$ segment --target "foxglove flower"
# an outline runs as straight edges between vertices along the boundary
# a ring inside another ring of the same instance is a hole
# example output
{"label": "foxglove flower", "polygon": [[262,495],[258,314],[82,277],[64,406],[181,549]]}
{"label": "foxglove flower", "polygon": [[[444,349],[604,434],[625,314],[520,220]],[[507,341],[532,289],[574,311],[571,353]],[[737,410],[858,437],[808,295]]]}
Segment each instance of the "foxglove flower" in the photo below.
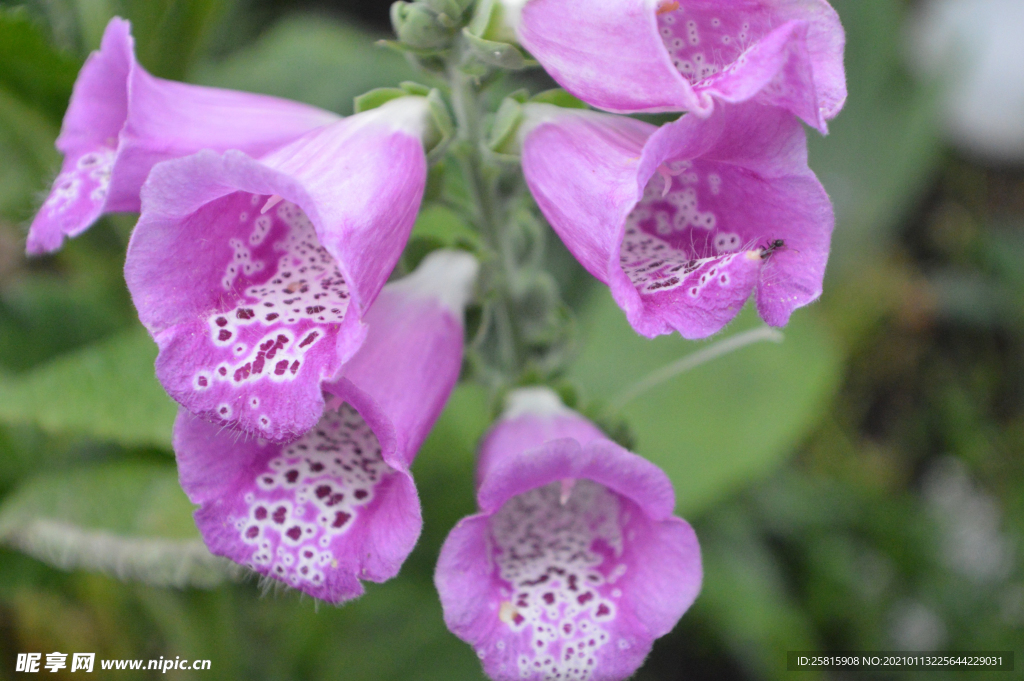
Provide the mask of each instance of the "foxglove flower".
{"label": "foxglove flower", "polygon": [[65,236],[76,237],[104,213],[140,210],[139,191],[151,168],[160,161],[208,149],[219,151],[238,149],[257,156],[293,140],[312,129],[337,121],[339,116],[310,106],[267,96],[185,84],[153,77],[136,62],[129,22],[114,17],[108,24],[99,50],[89,57],[78,77],[56,145],[65,157],[62,169],[30,229],[27,245],[28,253],[41,253],[59,249]]}
{"label": "foxglove flower", "polygon": [[617,113],[688,111],[707,117],[717,100],[731,104],[750,101],[783,107],[824,133],[827,121],[838,113],[847,97],[843,64],[844,33],[837,14],[825,0],[526,0],[509,0],[511,17],[516,17],[518,40],[568,92],[596,107]]}
{"label": "foxglove flower", "polygon": [[539,206],[564,243],[588,271],[608,286],[636,332],[651,337],[676,330],[687,339],[700,339],[717,332],[732,320],[755,288],[759,315],[772,326],[785,326],[793,310],[816,299],[821,292],[834,218],[827,194],[807,165],[806,137],[798,121],[784,109],[750,104],[718,108],[708,120],[689,115],[660,128],[628,118],[542,104],[528,104],[520,132],[524,176]]}
{"label": "foxglove flower", "polygon": [[477,498],[482,511],[459,522],[442,547],[435,577],[448,627],[476,650],[492,680],[615,680],[629,677],[642,663],[655,639],[669,632],[698,595],[702,577],[699,545],[692,529],[685,521],[672,515],[675,504],[671,483],[659,468],[608,440],[595,426],[562,405],[555,394],[541,387],[512,392],[507,412],[486,437],[480,452]]}
{"label": "foxglove flower", "polygon": [[360,347],[366,331],[361,321],[399,258],[415,220],[425,186],[427,168],[423,139],[433,139],[430,106],[425,97],[407,96],[316,130],[258,160],[234,150],[219,154],[207,151],[156,165],[142,191],[142,213],[129,244],[124,274],[141,319],[160,347],[156,375],[170,395],[195,415],[278,442],[287,441],[311,429],[325,408],[320,384],[334,380],[343,363]]}
{"label": "foxglove flower", "polygon": [[420,506],[408,468],[457,381],[462,362],[462,311],[477,271],[476,261],[466,253],[447,251],[433,253],[414,274],[386,287],[365,318],[369,329],[365,344],[345,366],[340,379],[323,387],[329,403],[314,429],[285,446],[239,436],[181,410],[175,428],[174,444],[183,488],[193,502],[201,505],[195,519],[210,550],[325,601],[339,603],[362,594],[361,578],[380,582],[395,576],[414,545],[421,529]]}

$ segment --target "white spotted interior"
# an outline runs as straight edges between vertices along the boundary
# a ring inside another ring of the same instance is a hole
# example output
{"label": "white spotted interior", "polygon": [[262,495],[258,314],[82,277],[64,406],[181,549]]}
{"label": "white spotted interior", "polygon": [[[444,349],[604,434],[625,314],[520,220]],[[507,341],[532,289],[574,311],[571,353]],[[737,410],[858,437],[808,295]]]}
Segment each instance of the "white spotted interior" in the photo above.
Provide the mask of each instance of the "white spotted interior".
{"label": "white spotted interior", "polygon": [[657,14],[659,33],[676,69],[694,85],[736,68],[750,58],[750,50],[761,37],[771,30],[771,18],[759,2],[729,3],[733,5],[726,9],[719,0],[687,0],[683,2],[663,2]]}
{"label": "white spotted interior", "polygon": [[[284,381],[293,379],[301,367],[306,353],[342,322],[350,304],[349,289],[332,256],[320,245],[312,223],[298,206],[285,200],[264,215],[259,208],[266,203],[266,197],[252,195],[238,215],[240,237],[229,239],[226,245],[233,253],[220,280],[225,292],[242,292],[232,310],[213,312],[206,319],[212,345],[225,350],[226,358],[214,367],[201,368],[193,378],[193,389],[205,390],[220,382],[235,385],[261,380]],[[218,415],[225,419],[233,417],[231,405],[218,407]]]}
{"label": "white spotted interior", "polygon": [[252,481],[252,490],[244,496],[244,514],[230,519],[243,542],[255,547],[247,566],[297,587],[305,585],[322,586],[326,579],[324,571],[337,566],[333,542],[358,523],[360,514],[374,499],[376,488],[394,470],[383,461],[379,441],[364,419],[349,405],[343,404],[339,411],[326,414],[314,429],[295,442],[282,448]]}
{"label": "white spotted interior", "polygon": [[724,184],[720,172],[698,170],[689,160],[664,165],[646,187],[644,197],[627,218],[620,254],[620,265],[640,294],[651,294],[688,286],[690,296],[699,296],[703,288],[714,283],[722,287],[730,283],[727,267],[738,252],[754,246],[758,239],[746,238],[736,231],[731,231],[716,209]]}
{"label": "white spotted interior", "polygon": [[50,195],[42,207],[51,215],[64,213],[82,198],[87,196],[91,204],[102,203],[107,197],[113,167],[116,157],[116,150],[108,147],[99,147],[84,154],[77,159],[72,168],[63,172],[54,180]]}
{"label": "white spotted interior", "polygon": [[615,620],[621,592],[614,584],[626,571],[626,565],[620,561],[623,551],[623,526],[628,520],[617,495],[591,480],[578,480],[567,496],[562,483],[553,483],[519,495],[508,501],[490,520],[497,576],[509,586],[503,588],[499,618],[512,632],[529,632],[530,651],[520,651],[517,662],[520,677],[584,681],[591,678],[597,662],[597,652],[611,641],[610,623]]}

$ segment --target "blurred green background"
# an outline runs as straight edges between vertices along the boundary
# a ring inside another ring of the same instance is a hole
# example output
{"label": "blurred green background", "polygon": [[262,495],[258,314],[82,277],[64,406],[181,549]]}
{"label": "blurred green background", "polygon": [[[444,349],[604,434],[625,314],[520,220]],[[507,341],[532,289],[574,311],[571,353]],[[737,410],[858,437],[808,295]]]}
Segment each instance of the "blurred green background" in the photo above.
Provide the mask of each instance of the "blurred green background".
{"label": "blurred green background", "polygon": [[[916,81],[902,67],[910,4],[891,0],[836,0],[848,34],[849,103],[825,140],[811,134],[812,163],[836,203],[838,221],[823,301],[795,314],[783,344],[751,347],[686,374],[628,403],[620,414],[640,451],[666,469],[676,485],[680,512],[695,525],[705,554],[705,590],[674,632],[659,641],[637,679],[783,679],[787,650],[1015,650],[1024,666],[1024,216],[1024,168],[994,166],[948,149],[939,133],[939,84]],[[426,517],[423,537],[399,577],[343,608],[323,607],[294,592],[262,587],[206,553],[190,520],[191,508],[178,487],[168,439],[175,409],[152,376],[155,348],[136,320],[120,271],[134,216],[110,217],[52,257],[24,258],[25,229],[60,161],[52,146],[78,69],[114,13],[132,19],[140,61],[158,76],[292,97],[347,114],[355,94],[416,76],[400,56],[371,45],[387,31],[387,2],[234,0],[0,0],[0,680],[13,678],[17,652],[95,652],[99,658],[208,658],[210,672],[168,672],[167,679],[482,679],[474,653],[445,630],[431,577],[439,546],[458,518],[473,512],[473,447],[490,419],[477,388],[461,386],[413,466]],[[565,379],[584,405],[609,404],[637,378],[702,346],[675,337],[646,341],[634,336],[604,290],[592,285],[564,253],[553,255],[566,296],[580,311],[573,361]],[[411,243],[421,251],[463,237],[443,209],[428,206]],[[915,673],[804,673],[800,678],[904,678]],[[932,671],[929,679],[975,678],[971,672]],[[727,335],[759,323],[748,309]]]}

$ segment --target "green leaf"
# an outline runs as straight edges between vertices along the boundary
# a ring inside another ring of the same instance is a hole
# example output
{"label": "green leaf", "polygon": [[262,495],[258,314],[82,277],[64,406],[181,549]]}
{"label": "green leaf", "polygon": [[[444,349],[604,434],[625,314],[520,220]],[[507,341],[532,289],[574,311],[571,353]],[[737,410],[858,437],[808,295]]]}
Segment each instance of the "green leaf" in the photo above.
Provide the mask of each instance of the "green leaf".
{"label": "green leaf", "polygon": [[59,158],[53,146],[57,133],[57,126],[39,110],[27,104],[4,89],[4,85],[0,85],[0,175],[0,215],[12,220],[19,220],[31,214],[33,206],[34,194],[44,188],[43,178],[59,165]]}
{"label": "green leaf", "polygon": [[139,60],[152,74],[162,77],[182,80],[188,75],[210,38],[216,24],[225,14],[233,0],[72,0],[77,12],[83,44],[87,50],[97,49],[108,21],[114,16],[120,16],[132,22],[132,32],[136,42],[136,53]]}
{"label": "green leaf", "polygon": [[[637,451],[664,469],[674,483],[680,511],[687,515],[703,510],[741,485],[766,474],[783,461],[814,424],[839,383],[842,356],[809,310],[798,310],[784,333],[784,343],[753,345],[707,363],[638,395],[621,409],[637,439]],[[570,377],[585,389],[587,396],[609,402],[653,372],[703,347],[674,335],[648,340],[636,334],[604,288],[589,303],[581,319],[585,340],[581,354],[570,368]],[[761,324],[750,305],[719,339]]]}
{"label": "green leaf", "polygon": [[25,11],[17,9],[0,9],[0,87],[21,99],[24,103],[44,112],[49,116],[51,122],[59,122],[63,116],[81,62],[77,58],[57,50],[50,45],[43,30],[33,22]]}
{"label": "green leaf", "polygon": [[0,420],[10,423],[28,423],[52,433],[76,433],[125,445],[169,447],[176,407],[163,391],[155,378],[153,364],[158,349],[142,328],[138,327],[49,362],[22,376],[0,378]]}
{"label": "green leaf", "polygon": [[211,556],[202,543],[191,516],[193,508],[178,485],[174,466],[136,463],[116,463],[36,477],[19,487],[0,507],[0,540],[54,566],[65,570],[82,569],[106,573],[124,580],[136,580],[159,585],[214,586],[226,575],[225,561]]}
{"label": "green leaf", "polygon": [[[757,534],[744,517],[730,508],[717,516],[709,527],[700,528],[701,546],[705,578],[701,594],[691,615],[707,620],[722,637],[734,656],[744,664],[751,678],[779,681],[792,678],[784,664],[786,650],[815,650],[821,648],[808,615],[789,594],[783,568],[776,556]],[[805,678],[813,680],[824,678],[821,674],[812,673]]]}
{"label": "green leaf", "polygon": [[218,62],[204,64],[193,74],[195,81],[202,84],[264,93],[301,101],[344,114],[352,113],[354,97],[380,86],[393,86],[401,81],[413,79],[416,74],[402,57],[391,51],[372,47],[377,37],[350,26],[318,17],[294,16],[282,20],[253,44]]}

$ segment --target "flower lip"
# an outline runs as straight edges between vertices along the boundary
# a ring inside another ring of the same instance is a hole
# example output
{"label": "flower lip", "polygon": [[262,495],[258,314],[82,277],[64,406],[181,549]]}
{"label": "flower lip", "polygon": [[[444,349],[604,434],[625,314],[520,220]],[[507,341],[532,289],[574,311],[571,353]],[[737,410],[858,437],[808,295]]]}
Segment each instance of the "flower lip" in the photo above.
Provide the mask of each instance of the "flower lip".
{"label": "flower lip", "polygon": [[287,445],[261,444],[195,418],[182,409],[175,427],[175,447],[183,487],[192,501],[201,505],[195,519],[210,550],[329,603],[340,603],[363,594],[362,579],[380,582],[394,577],[420,534],[421,520],[415,489],[408,472],[394,469],[383,458],[377,432],[356,408],[344,403],[335,410],[328,410],[313,430]]}

